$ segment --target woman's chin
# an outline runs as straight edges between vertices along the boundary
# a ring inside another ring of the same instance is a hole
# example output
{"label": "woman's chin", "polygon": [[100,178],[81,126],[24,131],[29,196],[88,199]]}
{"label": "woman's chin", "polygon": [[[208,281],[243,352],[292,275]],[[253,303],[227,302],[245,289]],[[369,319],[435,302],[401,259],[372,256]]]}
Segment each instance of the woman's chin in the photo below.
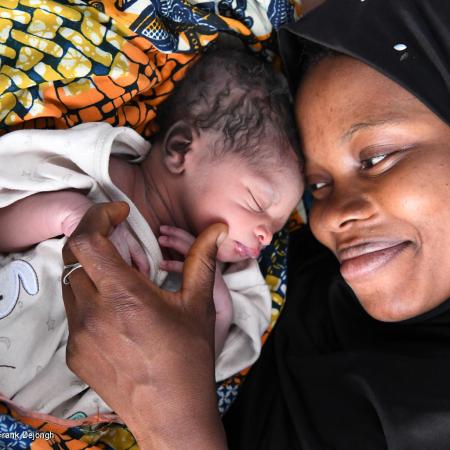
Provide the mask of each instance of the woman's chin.
{"label": "woman's chin", "polygon": [[362,301],[361,303],[366,312],[373,318],[380,321],[385,322],[397,322],[405,320],[415,316],[416,314],[405,311],[401,308],[396,307],[396,305],[365,305]]}
{"label": "woman's chin", "polygon": [[412,293],[404,292],[399,292],[391,293],[383,291],[376,291],[371,295],[359,294],[355,292],[364,310],[374,319],[385,322],[397,322],[407,320],[427,312],[437,305],[431,305],[426,299],[422,299]]}

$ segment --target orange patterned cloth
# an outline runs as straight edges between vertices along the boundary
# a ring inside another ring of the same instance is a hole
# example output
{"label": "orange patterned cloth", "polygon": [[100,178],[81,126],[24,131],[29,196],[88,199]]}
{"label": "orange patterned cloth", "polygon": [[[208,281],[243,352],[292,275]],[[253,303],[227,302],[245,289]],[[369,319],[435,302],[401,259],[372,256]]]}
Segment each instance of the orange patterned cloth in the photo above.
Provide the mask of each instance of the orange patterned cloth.
{"label": "orange patterned cloth", "polygon": [[50,1],[0,0],[0,27],[2,62],[0,70],[0,126],[3,131],[24,127],[37,128],[66,128],[88,121],[105,121],[118,126],[130,126],[145,135],[151,134],[157,106],[173,88],[174,82],[182,77],[190,62],[196,58],[196,54],[164,54],[156,50],[150,41],[139,36],[93,7],[85,4],[57,3]]}
{"label": "orange patterned cloth", "polygon": [[[157,106],[172,90],[174,85],[183,75],[200,50],[216,39],[220,30],[238,35],[257,50],[262,50],[261,39],[266,41],[271,31],[270,25],[255,27],[262,35],[256,37],[248,26],[236,19],[215,14],[212,1],[194,7],[185,0],[173,0],[157,2],[148,0],[93,1],[69,0],[0,0],[0,133],[24,127],[39,128],[65,128],[89,121],[106,121],[117,126],[129,126],[146,136],[153,133]],[[279,4],[284,6],[274,20],[291,19],[298,10],[282,0],[273,0],[268,4]],[[223,12],[233,12],[231,2],[226,10],[226,0],[220,0]],[[255,7],[256,2],[247,5],[249,9],[263,16]],[[262,20],[250,19],[253,25]],[[244,9],[243,17],[249,19]]]}
{"label": "orange patterned cloth", "polygon": [[40,414],[28,412],[10,404],[6,399],[0,402],[0,449],[26,449],[39,450],[62,449],[68,450],[97,449],[137,450],[138,446],[132,434],[114,415],[97,417],[79,420],[64,420]]}

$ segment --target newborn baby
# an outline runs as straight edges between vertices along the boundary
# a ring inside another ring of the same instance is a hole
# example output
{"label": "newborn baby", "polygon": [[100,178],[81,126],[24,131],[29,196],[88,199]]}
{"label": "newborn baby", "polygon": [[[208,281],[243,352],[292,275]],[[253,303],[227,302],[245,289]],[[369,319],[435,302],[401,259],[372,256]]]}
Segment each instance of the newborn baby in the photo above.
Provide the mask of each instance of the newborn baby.
{"label": "newborn baby", "polygon": [[128,221],[115,229],[111,237],[123,258],[165,289],[179,289],[179,278],[166,272],[181,273],[183,261],[196,235],[213,222],[228,224],[229,235],[219,248],[214,297],[216,309],[216,378],[219,382],[252,364],[260,353],[260,338],[270,319],[271,304],[270,295],[255,260],[263,247],[270,243],[273,233],[281,228],[299,200],[302,191],[301,166],[287,87],[265,63],[242,51],[222,50],[206,54],[179,84],[173,94],[161,107],[158,118],[161,130],[151,145],[131,129],[100,123],[84,124],[68,130],[27,130],[10,133],[0,139],[0,253],[0,278],[4,292],[0,304],[1,345],[0,392],[24,407],[64,417],[76,417],[110,411],[106,404],[65,366],[65,346],[68,334],[61,294],[62,246],[93,202],[123,200],[131,206]]}

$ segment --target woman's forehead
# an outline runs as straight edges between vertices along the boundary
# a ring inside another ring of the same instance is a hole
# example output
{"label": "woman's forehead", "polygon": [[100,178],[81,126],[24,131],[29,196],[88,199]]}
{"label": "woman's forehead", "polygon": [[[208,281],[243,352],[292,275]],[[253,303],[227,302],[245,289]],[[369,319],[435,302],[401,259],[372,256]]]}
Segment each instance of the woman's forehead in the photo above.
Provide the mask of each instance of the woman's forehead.
{"label": "woman's forehead", "polygon": [[296,98],[296,110],[297,118],[302,134],[309,134],[311,128],[322,133],[331,126],[340,127],[343,139],[351,137],[354,132],[364,127],[398,122],[413,119],[422,114],[433,114],[423,103],[402,87],[376,70],[361,62],[350,57],[340,56],[325,59],[312,68],[301,85]]}

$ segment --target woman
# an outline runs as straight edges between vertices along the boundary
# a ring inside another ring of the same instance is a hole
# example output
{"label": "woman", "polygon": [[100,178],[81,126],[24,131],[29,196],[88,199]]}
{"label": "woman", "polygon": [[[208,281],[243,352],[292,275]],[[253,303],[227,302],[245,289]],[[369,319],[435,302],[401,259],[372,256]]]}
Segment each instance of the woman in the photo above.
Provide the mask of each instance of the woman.
{"label": "woman", "polygon": [[[283,315],[225,421],[230,447],[250,449],[448,449],[450,445],[450,302],[449,211],[447,203],[450,192],[450,75],[450,8],[446,0],[328,0],[282,35],[281,46],[293,84],[297,86],[296,111],[306,159],[306,176],[314,197],[310,223],[313,233],[339,260],[313,240],[306,229],[298,233],[291,244],[289,297]],[[86,271],[73,272],[72,292],[66,291],[66,302],[73,335],[68,359],[76,373],[94,387],[128,423],[144,448],[224,448],[225,442],[213,402],[211,333],[200,333],[190,325],[189,314],[197,318],[197,324],[208,323],[208,300],[204,294],[199,304],[193,300],[195,287],[188,284],[176,298],[154,290],[139,280],[112,255],[106,259],[122,294],[107,314],[115,321],[114,309],[130,311],[129,321],[111,328],[125,330],[112,337],[98,319],[112,291],[93,251],[104,256],[112,252],[107,240],[94,231],[100,227],[103,234],[124,215],[115,205],[91,213],[66,251],[66,264],[80,259]],[[107,368],[128,367],[111,353],[105,358],[105,350],[117,344],[125,353],[130,341],[142,347],[156,339],[172,339],[174,319],[186,346],[156,360],[150,349],[144,352],[139,369],[117,379],[124,395],[117,399],[108,384],[96,382],[96,373],[87,373],[80,361],[87,349],[92,356],[93,343],[106,342],[95,352],[102,356],[96,369],[108,374]],[[200,239],[190,260],[201,273],[201,255],[208,250],[204,266],[211,267],[219,228]],[[313,51],[308,68],[298,66],[309,51],[304,41],[311,41],[352,57]],[[203,390],[192,394],[189,380],[209,372]],[[81,302],[88,287],[96,303]],[[191,367],[181,377],[179,367]],[[193,275],[187,267],[186,282]],[[145,326],[144,317],[155,326]]]}
{"label": "woman", "polygon": [[[450,185],[450,45],[450,6],[441,2],[330,2],[328,2],[282,36],[282,47],[290,49],[287,60],[290,74],[297,74],[306,68],[294,69],[301,49],[312,55],[296,95],[296,113],[306,159],[306,178],[314,199],[309,222],[314,235],[338,257],[341,275],[356,295],[357,302],[342,279],[335,274],[333,257],[313,247],[308,258],[303,252],[309,237],[300,234],[290,247],[290,282],[287,305],[270,343],[226,419],[231,448],[244,448],[433,449],[450,448],[450,390],[447,379],[450,374],[450,311],[450,241],[448,237]],[[304,38],[354,56],[352,58],[317,49],[311,52]]]}

